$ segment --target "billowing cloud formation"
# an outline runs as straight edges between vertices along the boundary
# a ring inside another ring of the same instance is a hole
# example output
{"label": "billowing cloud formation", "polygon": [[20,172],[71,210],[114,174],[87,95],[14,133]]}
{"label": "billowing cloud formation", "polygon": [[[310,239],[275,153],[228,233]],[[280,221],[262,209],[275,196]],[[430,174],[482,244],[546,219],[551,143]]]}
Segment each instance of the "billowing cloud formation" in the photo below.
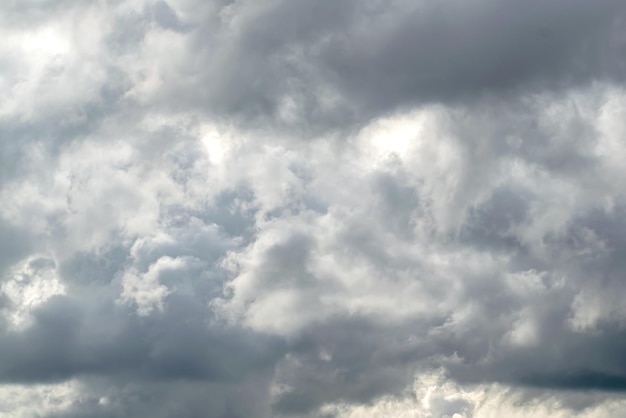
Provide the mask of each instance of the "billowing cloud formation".
{"label": "billowing cloud formation", "polygon": [[625,3],[615,0],[582,1],[452,0],[438,1],[280,1],[121,0],[102,2],[20,1],[1,4],[0,85],[6,93],[0,108],[0,348],[0,416],[38,417],[369,417],[620,416],[626,414],[625,323],[626,204],[620,180],[626,175]]}

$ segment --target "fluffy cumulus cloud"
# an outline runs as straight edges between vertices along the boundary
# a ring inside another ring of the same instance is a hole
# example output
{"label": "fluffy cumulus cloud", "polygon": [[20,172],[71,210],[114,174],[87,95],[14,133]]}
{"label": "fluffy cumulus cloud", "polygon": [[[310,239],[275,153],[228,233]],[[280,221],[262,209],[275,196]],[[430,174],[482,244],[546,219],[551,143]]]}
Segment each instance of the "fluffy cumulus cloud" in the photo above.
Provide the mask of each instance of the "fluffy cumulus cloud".
{"label": "fluffy cumulus cloud", "polygon": [[0,417],[356,418],[361,417],[626,417],[626,306],[626,199],[622,181],[626,176],[626,3],[619,0],[389,0],[160,0],[105,0],[94,2],[27,0],[0,3],[0,89],[0,372]]}

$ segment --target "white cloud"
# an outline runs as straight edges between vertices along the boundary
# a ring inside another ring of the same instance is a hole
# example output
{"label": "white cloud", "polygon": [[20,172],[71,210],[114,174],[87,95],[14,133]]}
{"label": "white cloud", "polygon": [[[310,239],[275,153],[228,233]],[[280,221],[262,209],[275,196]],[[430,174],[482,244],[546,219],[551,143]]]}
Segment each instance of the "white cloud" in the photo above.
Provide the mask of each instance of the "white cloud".
{"label": "white cloud", "polygon": [[185,265],[184,259],[167,257],[162,257],[149,267],[148,271],[143,274],[133,271],[126,272],[122,278],[122,291],[120,301],[127,303],[134,303],[137,307],[137,313],[142,316],[148,315],[155,309],[163,311],[163,298],[167,296],[170,292],[168,288],[160,283],[159,276],[164,272],[181,270]]}
{"label": "white cloud", "polygon": [[31,311],[53,296],[65,294],[65,288],[56,271],[56,263],[54,259],[43,255],[33,255],[13,266],[3,279],[0,290],[9,300],[11,305],[8,310],[7,318],[11,327],[17,329],[22,329],[28,326],[32,319],[30,315]]}
{"label": "white cloud", "polygon": [[26,385],[0,385],[0,396],[3,400],[0,409],[0,417],[28,418],[40,415],[47,415],[53,413],[62,413],[70,408],[75,401],[80,398],[80,384],[76,381],[69,381],[64,383],[54,384]]}

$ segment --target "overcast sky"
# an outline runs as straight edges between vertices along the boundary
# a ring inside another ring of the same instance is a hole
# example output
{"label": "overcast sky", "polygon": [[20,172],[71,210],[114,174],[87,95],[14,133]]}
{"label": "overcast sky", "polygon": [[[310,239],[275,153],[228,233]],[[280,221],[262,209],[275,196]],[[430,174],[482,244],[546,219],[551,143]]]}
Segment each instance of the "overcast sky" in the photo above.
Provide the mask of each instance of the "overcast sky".
{"label": "overcast sky", "polygon": [[179,418],[562,417],[609,418],[626,416],[626,2],[619,0],[14,0],[0,2],[0,417],[37,418]]}

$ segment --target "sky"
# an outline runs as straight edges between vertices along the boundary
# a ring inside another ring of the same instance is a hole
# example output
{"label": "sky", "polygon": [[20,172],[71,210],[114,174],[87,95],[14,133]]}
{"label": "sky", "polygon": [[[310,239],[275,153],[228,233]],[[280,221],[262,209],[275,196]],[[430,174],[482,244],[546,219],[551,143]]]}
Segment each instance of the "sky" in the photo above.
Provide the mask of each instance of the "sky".
{"label": "sky", "polygon": [[9,0],[0,2],[0,348],[0,418],[171,418],[434,418],[559,417],[606,418],[626,416],[626,202],[622,180],[626,177],[626,3],[621,0]]}

